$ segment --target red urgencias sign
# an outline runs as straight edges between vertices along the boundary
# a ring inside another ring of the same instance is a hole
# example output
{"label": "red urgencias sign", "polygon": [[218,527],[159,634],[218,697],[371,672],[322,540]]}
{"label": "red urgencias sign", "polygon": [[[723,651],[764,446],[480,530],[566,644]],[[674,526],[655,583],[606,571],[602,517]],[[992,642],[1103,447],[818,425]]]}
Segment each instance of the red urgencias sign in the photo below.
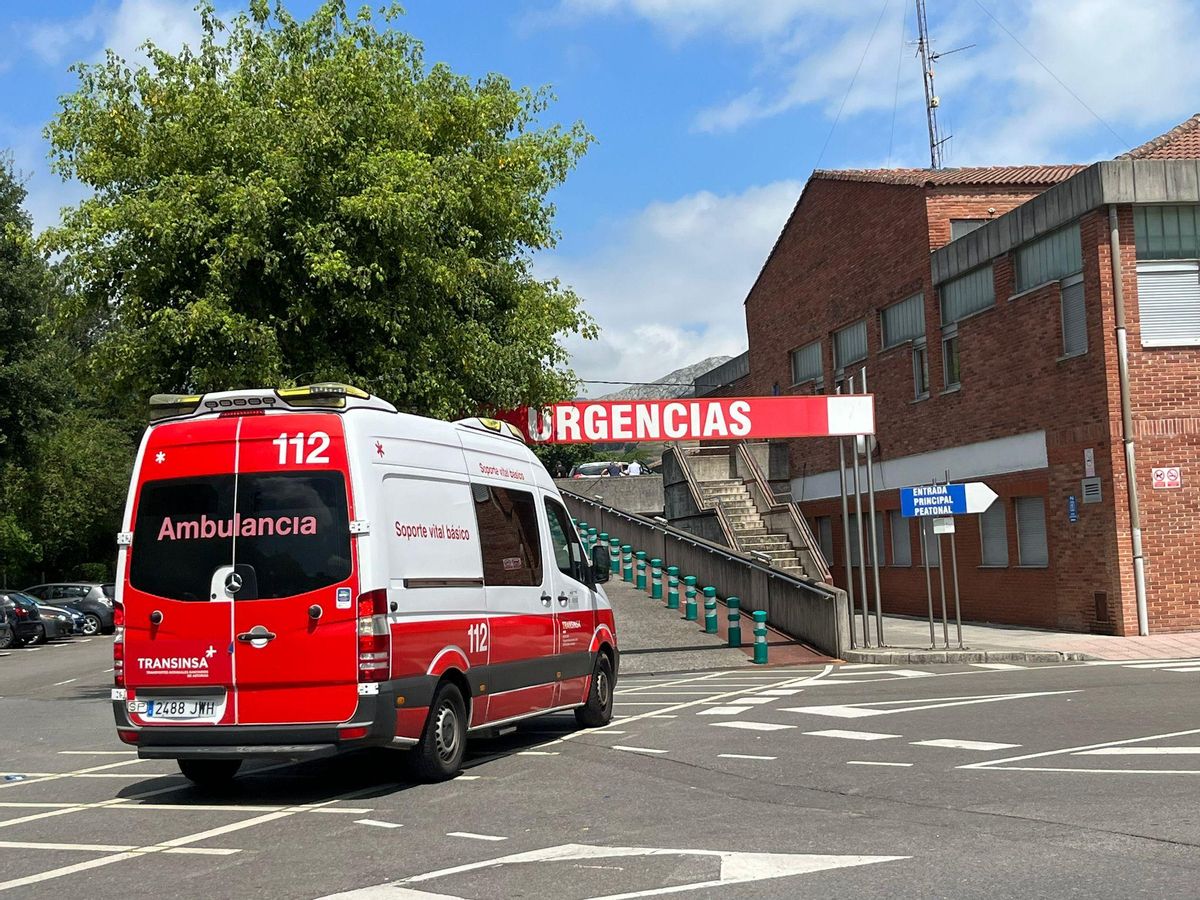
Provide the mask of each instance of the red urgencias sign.
{"label": "red urgencias sign", "polygon": [[733,440],[841,436],[875,433],[873,394],[845,396],[774,396],[762,397],[625,401],[577,401],[557,404],[541,409],[526,408],[497,415],[520,429],[530,443],[561,444],[628,441]]}

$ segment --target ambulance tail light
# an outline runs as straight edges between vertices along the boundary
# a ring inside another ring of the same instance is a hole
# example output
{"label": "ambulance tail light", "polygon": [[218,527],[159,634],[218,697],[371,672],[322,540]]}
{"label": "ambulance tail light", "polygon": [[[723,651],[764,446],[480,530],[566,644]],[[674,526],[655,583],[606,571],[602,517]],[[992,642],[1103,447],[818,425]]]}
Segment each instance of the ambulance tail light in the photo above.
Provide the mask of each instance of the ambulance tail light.
{"label": "ambulance tail light", "polygon": [[358,597],[358,682],[380,682],[388,679],[390,671],[390,629],[387,616],[387,591],[383,589],[366,592]]}
{"label": "ambulance tail light", "polygon": [[113,653],[113,665],[114,683],[116,687],[125,687],[124,653],[123,632],[123,628],[118,626],[114,634]]}

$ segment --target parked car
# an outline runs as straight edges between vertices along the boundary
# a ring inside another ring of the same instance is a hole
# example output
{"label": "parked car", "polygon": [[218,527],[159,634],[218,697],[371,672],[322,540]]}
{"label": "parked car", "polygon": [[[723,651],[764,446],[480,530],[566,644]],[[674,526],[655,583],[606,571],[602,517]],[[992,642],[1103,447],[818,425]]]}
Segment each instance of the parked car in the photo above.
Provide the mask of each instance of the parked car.
{"label": "parked car", "polygon": [[11,613],[7,606],[0,604],[0,649],[8,649],[14,646],[15,640],[15,624]]}
{"label": "parked car", "polygon": [[69,635],[72,629],[69,619],[65,616],[47,613],[44,617],[35,599],[21,592],[15,591],[0,592],[0,604],[10,611],[10,618],[16,621],[13,646],[19,646],[28,642],[38,644]]}
{"label": "parked car", "polygon": [[27,588],[22,591],[42,602],[50,603],[61,608],[68,608],[78,611],[84,618],[83,634],[90,636],[101,633],[110,635],[114,630],[114,620],[113,599],[115,595],[115,585],[100,583],[48,583]]}
{"label": "parked car", "polygon": [[38,606],[44,620],[48,615],[60,619],[63,626],[66,630],[62,636],[77,635],[84,635],[85,619],[82,613],[69,607],[59,607],[43,603],[39,601]]}
{"label": "parked car", "polygon": [[[572,467],[569,478],[594,478],[603,477],[611,463],[605,461],[578,464]],[[617,463],[623,476],[628,466],[624,463]]]}

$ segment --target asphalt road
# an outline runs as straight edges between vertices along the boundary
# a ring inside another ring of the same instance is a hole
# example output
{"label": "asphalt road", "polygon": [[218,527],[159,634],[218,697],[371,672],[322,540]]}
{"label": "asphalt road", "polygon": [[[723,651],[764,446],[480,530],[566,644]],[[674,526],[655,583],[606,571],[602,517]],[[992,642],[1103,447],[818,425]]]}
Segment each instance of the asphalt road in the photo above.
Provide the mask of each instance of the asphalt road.
{"label": "asphalt road", "polygon": [[124,898],[152,893],[216,898],[317,898],[346,892],[353,898],[640,897],[678,891],[698,898],[823,897],[1196,897],[1200,878],[1200,702],[1200,662],[989,668],[971,667],[754,669],[622,678],[617,719],[608,729],[578,731],[571,716],[545,716],[504,739],[476,742],[464,776],[440,785],[411,785],[398,752],[275,767],[256,766],[222,794],[204,794],[186,786],[168,762],[139,762],[114,736],[108,703],[107,640],[0,657],[0,896]]}

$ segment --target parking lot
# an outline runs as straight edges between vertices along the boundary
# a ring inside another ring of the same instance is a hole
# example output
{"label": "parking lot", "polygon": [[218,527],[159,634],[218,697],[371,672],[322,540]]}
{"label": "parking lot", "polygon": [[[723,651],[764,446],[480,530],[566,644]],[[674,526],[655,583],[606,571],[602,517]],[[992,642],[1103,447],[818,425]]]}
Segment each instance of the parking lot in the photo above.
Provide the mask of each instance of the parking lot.
{"label": "parking lot", "polygon": [[187,888],[206,897],[463,897],[631,897],[683,891],[697,897],[828,896],[1032,896],[1051,883],[1056,896],[1195,896],[1200,826],[1193,799],[1200,780],[1200,666],[1193,661],[1045,666],[888,667],[823,665],[626,676],[618,685],[617,719],[608,728],[580,732],[569,714],[536,719],[503,739],[474,741],[463,775],[445,784],[415,785],[408,780],[402,754],[385,752],[292,765],[254,764],[222,794],[206,794],[187,785],[170,762],[143,761],[116,740],[111,721],[109,639],[96,637],[12,652],[0,661],[0,891],[30,897],[117,897]]}

